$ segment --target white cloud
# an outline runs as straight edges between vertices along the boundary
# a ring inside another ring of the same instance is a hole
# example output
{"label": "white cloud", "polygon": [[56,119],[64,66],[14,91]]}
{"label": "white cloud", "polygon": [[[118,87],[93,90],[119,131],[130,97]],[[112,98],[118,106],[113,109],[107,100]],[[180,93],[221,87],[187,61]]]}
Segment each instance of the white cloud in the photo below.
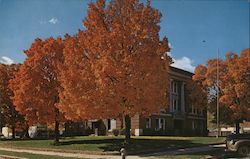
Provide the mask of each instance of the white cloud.
{"label": "white cloud", "polygon": [[0,59],[0,63],[7,64],[5,65],[10,65],[14,63],[14,59],[13,61],[11,58],[4,56],[3,55]]}
{"label": "white cloud", "polygon": [[56,24],[60,21],[56,18],[54,17],[50,19],[48,20],[49,19],[45,20],[47,19],[42,19],[38,22],[42,25],[47,24]]}
{"label": "white cloud", "polygon": [[48,22],[52,24],[54,24],[58,23],[58,19],[54,17],[52,18],[48,21]]}
{"label": "white cloud", "polygon": [[169,42],[168,41],[168,45],[170,49],[173,49],[173,47],[171,43]]}
{"label": "white cloud", "polygon": [[185,57],[183,57],[179,59],[174,59],[173,57],[173,62],[174,62],[171,66],[179,68],[187,71],[194,72],[195,66],[191,65],[193,64],[193,60],[190,59],[190,58],[183,56]]}
{"label": "white cloud", "polygon": [[171,57],[172,57],[172,56],[171,52],[166,52],[166,54]]}
{"label": "white cloud", "polygon": [[[193,62],[195,62],[189,58],[185,56],[184,56],[179,59],[175,59],[172,55],[171,51],[170,52],[166,52],[166,54],[172,58],[173,62],[173,64],[171,64],[171,66],[181,69],[191,72],[194,72],[195,66],[193,66]],[[168,45],[171,50],[175,48],[173,46],[170,42],[169,42],[168,41]]]}
{"label": "white cloud", "polygon": [[40,20],[39,23],[42,24],[46,24],[48,22],[44,20]]}

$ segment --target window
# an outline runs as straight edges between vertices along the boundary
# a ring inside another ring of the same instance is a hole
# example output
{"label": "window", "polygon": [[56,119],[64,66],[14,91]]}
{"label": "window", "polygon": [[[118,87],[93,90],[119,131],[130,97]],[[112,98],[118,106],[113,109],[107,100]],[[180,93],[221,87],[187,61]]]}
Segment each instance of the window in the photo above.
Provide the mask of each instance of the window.
{"label": "window", "polygon": [[151,118],[146,118],[146,128],[151,128]]}
{"label": "window", "polygon": [[201,115],[206,116],[206,112],[207,114],[206,110],[203,110],[203,114]]}
{"label": "window", "polygon": [[111,123],[110,121],[111,125],[111,129],[113,129],[111,130],[116,129],[116,119],[111,119]]}
{"label": "window", "polygon": [[109,131],[111,128],[111,121],[112,120],[108,119],[108,125],[107,126]]}
{"label": "window", "polygon": [[192,108],[192,114],[197,114],[198,110],[199,109],[196,109],[193,105]]}
{"label": "window", "polygon": [[165,119],[161,118],[160,121],[160,129],[166,130],[165,129]]}
{"label": "window", "polygon": [[192,121],[192,130],[195,130],[195,123],[196,122]]}
{"label": "window", "polygon": [[178,87],[177,82],[172,82],[172,91],[173,93],[177,93],[177,91]]}
{"label": "window", "polygon": [[205,110],[203,109],[202,108],[200,113],[202,117],[203,116],[205,115]]}
{"label": "window", "polygon": [[165,130],[165,119],[161,118],[157,118],[156,121],[156,130],[161,130],[159,129]]}
{"label": "window", "polygon": [[173,98],[173,110],[176,111],[178,107],[178,100],[175,98]]}
{"label": "window", "polygon": [[157,131],[160,127],[159,123],[159,119],[158,118],[154,121],[156,121],[156,129]]}
{"label": "window", "polygon": [[171,102],[171,106],[172,110],[170,111],[181,111],[181,105],[179,105],[180,103],[178,101],[181,96],[178,94],[178,81],[172,81],[171,84],[171,99],[172,97]]}
{"label": "window", "polygon": [[203,109],[195,108],[193,105],[191,108],[191,113],[194,114],[201,115],[202,116],[206,114],[206,111]]}

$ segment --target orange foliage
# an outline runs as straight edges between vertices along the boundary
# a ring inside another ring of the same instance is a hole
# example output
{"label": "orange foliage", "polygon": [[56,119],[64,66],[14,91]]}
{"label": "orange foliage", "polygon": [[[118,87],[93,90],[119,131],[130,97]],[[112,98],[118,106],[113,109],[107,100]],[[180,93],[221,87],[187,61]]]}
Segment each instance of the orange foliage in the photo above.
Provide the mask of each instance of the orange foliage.
{"label": "orange foliage", "polygon": [[221,107],[227,107],[230,111],[227,112],[233,112],[229,115],[232,120],[237,121],[245,119],[249,119],[250,113],[250,55],[250,49],[244,49],[240,55],[233,53],[227,53],[225,60],[218,60],[219,66],[219,85],[218,87],[216,82],[217,70],[217,59],[212,59],[207,62],[207,66],[198,66],[195,70],[195,74],[193,79],[202,83],[204,88],[207,90],[210,102],[211,103],[215,103],[212,101],[216,100],[216,92],[217,86],[219,89],[220,99],[219,99]]}
{"label": "orange foliage", "polygon": [[94,68],[91,63],[88,51],[86,45],[84,41],[84,32],[80,32],[77,36],[72,37],[68,36],[65,37],[65,47],[63,51],[65,60],[63,64],[59,66],[59,71],[58,72],[61,85],[63,89],[60,92],[60,103],[58,104],[58,108],[65,113],[66,118],[73,120],[77,120],[95,118],[101,118],[102,114],[98,111],[105,110],[101,106],[100,98],[102,98],[102,95],[96,81],[98,80],[94,73]]}
{"label": "orange foliage", "polygon": [[57,68],[57,64],[62,61],[62,57],[63,43],[62,39],[56,39],[50,38],[43,41],[40,39],[36,39],[29,50],[26,50],[25,53],[27,57],[14,79],[11,80],[10,85],[14,93],[13,100],[17,110],[23,114],[30,125],[39,123],[43,124],[45,123],[49,124],[53,123],[58,116],[58,110],[54,105],[59,102],[58,92],[60,88],[60,84],[57,79],[57,75],[56,72]]}
{"label": "orange foliage", "polygon": [[249,119],[250,115],[250,61],[250,49],[246,49],[242,51],[240,55],[232,53],[230,53],[226,54],[226,57],[225,64],[227,67],[226,73],[222,76],[223,80],[221,87],[223,94],[221,97],[221,102],[222,102],[228,106],[233,110],[233,114],[232,115],[234,119]]}
{"label": "orange foliage", "polygon": [[186,86],[187,92],[187,99],[188,105],[192,106],[196,108],[200,108],[204,109],[204,108],[206,109],[208,101],[207,98],[207,93],[206,88],[205,90],[203,86],[200,82],[199,84],[200,81],[189,80],[188,82],[187,80],[187,88]]}
{"label": "orange foliage", "polygon": [[60,94],[61,100],[60,108],[68,118],[74,119],[87,118],[106,118],[110,117],[115,118],[119,115],[134,115],[135,113],[146,114],[159,111],[162,106],[166,106],[168,102],[167,97],[167,92],[169,85],[169,80],[168,69],[172,59],[165,54],[170,50],[168,46],[168,42],[166,38],[161,41],[159,38],[159,25],[161,15],[158,10],[152,8],[149,3],[145,5],[136,0],[116,0],[112,1],[106,6],[105,0],[99,0],[95,3],[90,3],[87,18],[83,21],[86,31],[81,31],[74,37],[66,37],[64,53],[65,61],[60,70],[60,80],[64,89]]}
{"label": "orange foliage", "polygon": [[[10,125],[15,127],[16,125],[21,123],[23,118],[22,117],[16,110],[12,100],[11,97],[13,96],[13,92],[12,91],[9,87],[8,85],[10,80],[14,78],[14,76],[18,70],[20,66],[15,64],[9,65],[0,64],[0,110],[1,116],[0,121],[1,119],[1,124],[6,123],[4,124]],[[5,125],[0,125],[3,126]]]}

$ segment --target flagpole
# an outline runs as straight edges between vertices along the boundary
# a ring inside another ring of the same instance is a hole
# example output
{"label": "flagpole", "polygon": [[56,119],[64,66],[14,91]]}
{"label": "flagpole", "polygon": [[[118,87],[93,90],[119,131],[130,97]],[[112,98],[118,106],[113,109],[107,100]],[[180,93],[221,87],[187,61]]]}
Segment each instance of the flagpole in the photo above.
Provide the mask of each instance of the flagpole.
{"label": "flagpole", "polygon": [[217,139],[220,135],[220,131],[219,128],[220,130],[219,115],[219,50],[218,48],[217,57],[217,89],[216,94],[217,92],[217,137],[216,135]]}

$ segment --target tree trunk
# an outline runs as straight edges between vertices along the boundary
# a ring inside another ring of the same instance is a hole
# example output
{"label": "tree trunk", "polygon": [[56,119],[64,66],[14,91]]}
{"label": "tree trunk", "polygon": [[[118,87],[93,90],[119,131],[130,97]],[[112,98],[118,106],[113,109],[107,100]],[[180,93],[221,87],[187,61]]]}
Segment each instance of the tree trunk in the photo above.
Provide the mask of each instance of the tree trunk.
{"label": "tree trunk", "polygon": [[24,131],[24,133],[23,138],[26,139],[30,138],[29,133],[29,125],[26,125]]}
{"label": "tree trunk", "polygon": [[12,139],[15,139],[16,134],[15,131],[15,125],[16,124],[12,125]]}
{"label": "tree trunk", "polygon": [[12,139],[15,139],[16,133],[16,129],[15,131],[16,127],[15,119],[12,115]]}
{"label": "tree trunk", "polygon": [[124,116],[123,115],[119,117],[119,118],[121,122],[121,129],[125,128],[124,127]]}
{"label": "tree trunk", "polygon": [[59,111],[56,107],[55,110],[55,121],[54,136],[54,145],[59,145]]}
{"label": "tree trunk", "polygon": [[0,109],[0,134],[2,134],[2,124],[3,126],[2,122],[3,123],[2,117],[2,113]]}
{"label": "tree trunk", "polygon": [[236,132],[234,133],[239,134],[240,132],[240,123],[238,119],[235,123],[236,128]]}
{"label": "tree trunk", "polygon": [[55,131],[54,129],[55,133],[54,136],[55,134],[54,139],[54,145],[59,145],[59,123],[56,119],[55,124]]}
{"label": "tree trunk", "polygon": [[125,115],[125,143],[128,144],[129,144],[131,137],[130,133],[131,125],[131,119],[129,115]]}

